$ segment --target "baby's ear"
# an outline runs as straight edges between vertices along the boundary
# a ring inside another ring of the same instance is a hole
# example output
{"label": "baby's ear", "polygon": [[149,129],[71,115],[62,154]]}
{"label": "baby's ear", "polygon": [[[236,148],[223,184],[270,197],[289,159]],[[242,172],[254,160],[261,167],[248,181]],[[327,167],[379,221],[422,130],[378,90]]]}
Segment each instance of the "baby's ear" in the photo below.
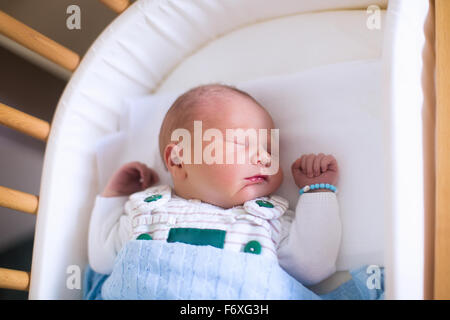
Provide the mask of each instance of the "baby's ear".
{"label": "baby's ear", "polygon": [[187,175],[185,165],[182,160],[183,155],[179,151],[181,149],[174,144],[170,144],[166,146],[164,153],[165,157],[165,163],[167,168],[171,175],[174,182],[176,181],[180,182],[186,179]]}
{"label": "baby's ear", "polygon": [[173,169],[182,168],[182,163],[181,159],[182,155],[180,153],[180,149],[176,144],[172,143],[167,145],[164,151],[164,159],[165,165],[168,170],[172,172]]}

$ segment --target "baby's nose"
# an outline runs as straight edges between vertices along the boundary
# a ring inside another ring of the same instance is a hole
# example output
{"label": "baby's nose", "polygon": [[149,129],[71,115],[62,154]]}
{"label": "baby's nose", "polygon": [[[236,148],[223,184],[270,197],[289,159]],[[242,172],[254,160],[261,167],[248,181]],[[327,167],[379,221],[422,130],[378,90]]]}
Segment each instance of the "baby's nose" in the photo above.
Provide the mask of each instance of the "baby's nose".
{"label": "baby's nose", "polygon": [[259,150],[253,154],[252,159],[252,164],[258,165],[259,164],[260,164],[267,167],[270,166],[271,162],[271,155],[263,148],[259,148]]}

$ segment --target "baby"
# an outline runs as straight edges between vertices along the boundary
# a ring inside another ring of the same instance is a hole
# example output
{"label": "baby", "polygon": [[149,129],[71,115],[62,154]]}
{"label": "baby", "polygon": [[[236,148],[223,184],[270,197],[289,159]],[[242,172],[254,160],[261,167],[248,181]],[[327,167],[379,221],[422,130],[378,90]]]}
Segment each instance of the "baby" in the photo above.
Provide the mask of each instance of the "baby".
{"label": "baby", "polygon": [[[288,201],[274,194],[283,182],[283,170],[275,165],[276,173],[269,170],[279,158],[271,152],[278,142],[271,133],[275,126],[270,114],[250,95],[234,87],[218,84],[211,84],[193,88],[179,97],[167,112],[160,129],[159,142],[161,157],[173,181],[173,188],[167,185],[157,185],[159,178],[154,170],[139,162],[127,163],[114,173],[101,195],[97,196],[96,203],[92,213],[89,234],[89,262],[93,270],[105,274],[111,274],[119,252],[130,241],[138,240],[199,246],[212,246],[227,252],[256,255],[276,262],[290,275],[305,285],[314,285],[333,274],[340,244],[341,226],[335,186],[338,178],[337,160],[331,155],[315,154],[304,155],[294,161],[291,167],[293,179],[300,191],[300,196],[295,212],[289,209]],[[227,156],[236,151],[246,154],[245,163],[191,160],[195,147],[189,147],[189,133],[196,138],[194,127],[199,120],[206,137],[209,128],[215,131],[214,144],[204,145],[198,151],[208,154],[207,149],[214,145],[213,158],[223,154]],[[230,130],[254,130],[268,134],[257,142],[257,148],[252,148],[247,140],[225,134]],[[181,142],[173,139],[173,133],[181,128],[186,134]]]}

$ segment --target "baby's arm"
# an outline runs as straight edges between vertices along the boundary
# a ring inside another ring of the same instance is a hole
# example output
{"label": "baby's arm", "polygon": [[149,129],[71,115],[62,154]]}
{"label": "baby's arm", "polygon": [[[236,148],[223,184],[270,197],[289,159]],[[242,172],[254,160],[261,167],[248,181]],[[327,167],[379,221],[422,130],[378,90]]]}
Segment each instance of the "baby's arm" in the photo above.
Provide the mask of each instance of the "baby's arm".
{"label": "baby's arm", "polygon": [[320,193],[303,194],[299,200],[296,209],[295,217],[292,219],[289,214],[283,218],[282,224],[286,235],[282,240],[278,248],[278,256],[280,265],[291,275],[305,285],[312,285],[318,283],[333,274],[336,270],[335,265],[340,245],[341,233],[341,222],[339,216],[339,209],[335,193],[330,192],[318,192]]}
{"label": "baby's arm", "polygon": [[[283,233],[278,248],[278,255],[281,266],[293,276],[306,285],[316,284],[334,273],[336,269],[335,265],[340,245],[341,233],[341,224],[337,199],[335,194],[326,189],[310,191],[301,195],[296,208],[295,218],[292,212],[282,217]],[[325,183],[336,185],[338,174],[337,162],[333,156],[321,154],[317,155],[310,154],[303,156],[295,161],[291,168],[296,185],[301,188],[307,185]]]}
{"label": "baby's arm", "polygon": [[159,180],[157,174],[145,165],[139,162],[131,162],[122,166],[110,179],[102,194],[97,196],[94,208],[91,217],[89,232],[88,249],[89,263],[93,270],[99,273],[107,274],[111,273],[116,255],[120,250],[126,241],[130,239],[131,231],[131,226],[130,217],[127,213],[125,205],[130,194],[140,191],[149,187]]}
{"label": "baby's arm", "polygon": [[107,274],[111,273],[116,255],[123,245],[125,241],[129,238],[131,228],[128,216],[124,215],[124,205],[129,196],[111,197],[105,197],[98,195],[92,212],[89,229],[88,251],[89,263],[92,269],[98,273]]}

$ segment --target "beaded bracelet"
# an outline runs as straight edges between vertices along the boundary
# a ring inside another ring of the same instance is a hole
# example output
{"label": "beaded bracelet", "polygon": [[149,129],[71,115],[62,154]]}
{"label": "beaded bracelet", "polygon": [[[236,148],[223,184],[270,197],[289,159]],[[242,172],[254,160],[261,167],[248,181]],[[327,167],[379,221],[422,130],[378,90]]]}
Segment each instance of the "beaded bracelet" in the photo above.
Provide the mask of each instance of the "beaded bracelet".
{"label": "beaded bracelet", "polygon": [[322,183],[320,184],[315,184],[307,185],[302,188],[299,190],[299,194],[301,195],[311,190],[318,189],[328,189],[336,193],[337,193],[337,189],[336,187],[332,185],[327,183],[327,184]]}

